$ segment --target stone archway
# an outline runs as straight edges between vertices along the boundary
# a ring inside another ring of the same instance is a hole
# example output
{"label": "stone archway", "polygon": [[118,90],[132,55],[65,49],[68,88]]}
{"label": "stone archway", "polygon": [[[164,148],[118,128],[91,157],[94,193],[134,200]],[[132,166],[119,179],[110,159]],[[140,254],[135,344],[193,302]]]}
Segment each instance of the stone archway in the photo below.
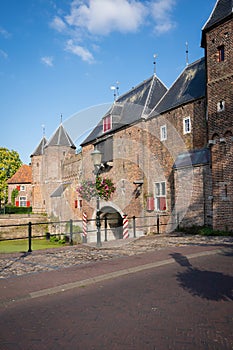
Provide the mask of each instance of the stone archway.
{"label": "stone archway", "polygon": [[110,206],[106,206],[101,208],[101,218],[104,219],[106,218],[107,220],[108,237],[111,235],[109,234],[113,235],[113,238],[118,239],[122,239],[123,237],[123,219],[121,215],[117,210]]}

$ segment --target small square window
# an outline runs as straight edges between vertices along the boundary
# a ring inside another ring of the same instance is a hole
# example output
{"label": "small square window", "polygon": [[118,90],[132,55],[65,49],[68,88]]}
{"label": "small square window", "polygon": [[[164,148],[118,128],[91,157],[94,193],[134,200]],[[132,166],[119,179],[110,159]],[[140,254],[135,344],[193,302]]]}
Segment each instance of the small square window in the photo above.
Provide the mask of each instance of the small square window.
{"label": "small square window", "polygon": [[186,134],[191,132],[191,122],[190,117],[187,117],[183,119],[183,133]]}
{"label": "small square window", "polygon": [[164,125],[160,127],[160,140],[163,141],[167,139],[167,129],[166,125]]}
{"label": "small square window", "polygon": [[25,191],[25,185],[21,185],[20,187],[20,191]]}
{"label": "small square window", "polygon": [[111,115],[106,116],[103,120],[103,132],[106,132],[112,129],[112,120]]}

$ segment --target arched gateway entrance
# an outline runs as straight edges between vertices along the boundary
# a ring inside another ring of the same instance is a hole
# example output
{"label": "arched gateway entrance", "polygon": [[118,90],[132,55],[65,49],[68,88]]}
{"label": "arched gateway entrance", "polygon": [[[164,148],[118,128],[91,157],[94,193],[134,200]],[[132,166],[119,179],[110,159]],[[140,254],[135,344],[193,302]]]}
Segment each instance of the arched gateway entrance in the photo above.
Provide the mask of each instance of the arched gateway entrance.
{"label": "arched gateway entrance", "polygon": [[102,220],[106,220],[107,224],[107,234],[109,241],[111,238],[109,237],[113,236],[112,238],[118,239],[122,239],[123,237],[123,219],[119,212],[115,209],[113,207],[107,206],[105,206],[101,208],[101,218]]}

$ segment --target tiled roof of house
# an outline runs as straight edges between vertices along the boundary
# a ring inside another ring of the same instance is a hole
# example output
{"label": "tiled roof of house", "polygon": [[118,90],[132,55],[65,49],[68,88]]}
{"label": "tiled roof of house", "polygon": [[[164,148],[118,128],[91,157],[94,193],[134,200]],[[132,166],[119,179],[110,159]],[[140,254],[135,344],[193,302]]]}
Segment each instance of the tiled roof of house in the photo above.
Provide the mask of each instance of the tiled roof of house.
{"label": "tiled roof of house", "polygon": [[32,154],[31,157],[34,156],[42,155],[44,152],[44,148],[47,142],[47,139],[44,137],[43,137],[40,142],[36,149],[35,150]]}
{"label": "tiled roof of house", "polygon": [[229,18],[232,17],[233,11],[233,0],[218,0],[215,5],[211,14],[209,18],[205,24],[202,29],[202,39],[201,46],[204,47],[205,45],[205,32],[209,30],[216,25]]}
{"label": "tiled roof of house", "polygon": [[205,96],[206,77],[205,68],[205,62],[204,58],[203,58],[187,66],[180,75],[155,108],[150,115],[151,118],[159,114],[167,111],[177,107],[194,100]]}
{"label": "tiled roof of house", "polygon": [[[119,97],[114,103],[104,117],[111,115],[112,119],[112,127],[109,133],[136,122],[142,118],[143,116],[148,115],[164,94],[166,93],[167,89],[163,83],[154,75],[137,86],[125,94]],[[82,145],[89,143],[100,137],[108,134],[107,132],[103,134],[103,119],[101,119],[97,126],[93,130],[89,135],[83,142]]]}
{"label": "tiled roof of house", "polygon": [[13,176],[9,179],[8,179],[7,183],[10,184],[18,184],[31,183],[32,181],[32,170],[30,165],[23,164]]}
{"label": "tiled roof of house", "polygon": [[76,147],[68,134],[64,128],[62,124],[60,124],[60,125],[52,136],[51,138],[45,146],[45,147],[54,146],[65,146],[70,147],[74,149],[76,149]]}

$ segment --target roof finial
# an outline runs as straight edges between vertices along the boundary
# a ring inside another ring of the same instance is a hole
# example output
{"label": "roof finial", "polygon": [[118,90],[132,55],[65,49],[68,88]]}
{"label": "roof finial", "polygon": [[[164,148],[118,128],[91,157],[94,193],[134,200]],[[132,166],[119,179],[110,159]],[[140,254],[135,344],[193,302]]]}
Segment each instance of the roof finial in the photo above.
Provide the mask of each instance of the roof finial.
{"label": "roof finial", "polygon": [[45,125],[43,124],[41,125],[42,129],[42,134],[44,138],[45,135]]}
{"label": "roof finial", "polygon": [[116,81],[115,85],[111,86],[110,89],[114,91],[114,101],[116,101],[116,99],[119,95],[119,83],[120,85],[119,81]]}
{"label": "roof finial", "polygon": [[153,55],[154,61],[153,60],[154,68],[154,75],[156,75],[156,58],[159,56],[156,54]]}
{"label": "roof finial", "polygon": [[62,118],[63,118],[61,113],[60,120],[61,125],[62,123]]}
{"label": "roof finial", "polygon": [[188,66],[189,62],[189,58],[188,53],[189,55],[188,46],[188,42],[186,42],[186,66]]}

